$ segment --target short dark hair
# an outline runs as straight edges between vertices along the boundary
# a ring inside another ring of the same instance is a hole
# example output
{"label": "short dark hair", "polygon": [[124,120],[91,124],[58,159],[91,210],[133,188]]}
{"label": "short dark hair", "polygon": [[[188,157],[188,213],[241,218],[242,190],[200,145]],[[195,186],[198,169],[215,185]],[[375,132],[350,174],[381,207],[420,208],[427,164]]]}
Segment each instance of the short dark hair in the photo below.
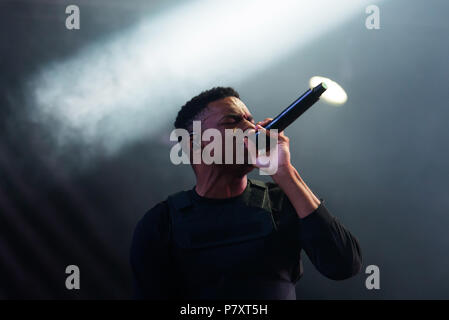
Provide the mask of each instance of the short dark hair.
{"label": "short dark hair", "polygon": [[182,128],[188,130],[190,130],[192,126],[192,122],[208,105],[211,102],[222,99],[228,97],[233,97],[240,98],[239,93],[231,87],[215,87],[205,91],[194,97],[184,105],[181,108],[177,115],[176,119],[174,123],[175,128]]}

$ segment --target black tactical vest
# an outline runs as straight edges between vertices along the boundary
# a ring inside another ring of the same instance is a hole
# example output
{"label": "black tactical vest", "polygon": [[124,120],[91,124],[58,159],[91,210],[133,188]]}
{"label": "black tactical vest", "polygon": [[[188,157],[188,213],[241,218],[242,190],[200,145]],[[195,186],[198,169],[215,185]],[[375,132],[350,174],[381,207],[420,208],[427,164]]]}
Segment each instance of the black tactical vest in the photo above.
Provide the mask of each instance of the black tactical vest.
{"label": "black tactical vest", "polygon": [[300,261],[300,247],[296,216],[281,216],[283,194],[278,187],[272,188],[264,182],[248,180],[248,186],[242,195],[231,200],[216,201],[211,205],[202,201],[195,201],[193,190],[180,192],[168,197],[173,264],[175,268],[175,278],[178,285],[176,289],[179,298],[219,299],[223,298],[232,299],[295,299],[295,283],[302,273]]}

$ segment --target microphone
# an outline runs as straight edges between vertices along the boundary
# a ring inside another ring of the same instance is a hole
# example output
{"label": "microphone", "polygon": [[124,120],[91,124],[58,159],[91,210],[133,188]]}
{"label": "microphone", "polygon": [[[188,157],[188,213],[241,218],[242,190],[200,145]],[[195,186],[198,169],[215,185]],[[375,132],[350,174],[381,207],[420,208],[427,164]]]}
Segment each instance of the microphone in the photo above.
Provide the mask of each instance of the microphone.
{"label": "microphone", "polygon": [[[327,89],[327,85],[323,82],[315,87],[309,89],[293,102],[278,115],[269,123],[263,127],[268,130],[271,129],[277,129],[278,132],[282,131],[286,128],[292,123],[306,111],[314,104],[318,101],[320,97]],[[256,132],[256,138],[257,138],[260,132]],[[269,139],[266,140],[268,146],[268,142],[269,144]],[[257,145],[258,138],[256,141],[256,147]]]}

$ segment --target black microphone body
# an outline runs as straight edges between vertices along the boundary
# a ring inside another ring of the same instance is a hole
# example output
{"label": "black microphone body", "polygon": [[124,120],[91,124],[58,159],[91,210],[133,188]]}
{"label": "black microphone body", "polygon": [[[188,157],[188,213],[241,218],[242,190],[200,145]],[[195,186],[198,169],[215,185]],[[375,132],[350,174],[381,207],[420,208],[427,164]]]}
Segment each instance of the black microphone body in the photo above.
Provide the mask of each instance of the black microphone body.
{"label": "black microphone body", "polygon": [[[304,93],[297,99],[286,108],[269,123],[263,127],[268,130],[271,129],[277,129],[278,132],[282,131],[286,128],[292,123],[315,103],[319,100],[320,96],[328,89],[325,83],[321,83],[313,88],[309,89]],[[260,132],[256,132],[256,136],[258,136]],[[270,140],[267,139],[267,146]]]}

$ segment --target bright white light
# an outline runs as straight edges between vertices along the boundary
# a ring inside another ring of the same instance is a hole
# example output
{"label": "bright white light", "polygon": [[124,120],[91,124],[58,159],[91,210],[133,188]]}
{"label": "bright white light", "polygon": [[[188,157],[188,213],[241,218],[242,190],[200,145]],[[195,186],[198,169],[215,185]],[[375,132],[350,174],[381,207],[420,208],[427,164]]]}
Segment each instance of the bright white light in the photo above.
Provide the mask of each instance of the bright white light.
{"label": "bright white light", "polygon": [[347,95],[345,91],[339,84],[332,80],[328,78],[319,76],[315,76],[310,79],[309,84],[312,88],[316,86],[323,82],[327,85],[327,90],[321,95],[320,99],[332,104],[336,105],[340,105],[344,104],[347,100]]}
{"label": "bright white light", "polygon": [[122,145],[144,135],[156,134],[171,118],[184,102],[200,92],[213,86],[224,85],[237,86],[244,80],[281,59],[326,32],[336,27],[354,14],[363,14],[365,5],[374,1],[346,0],[337,1],[327,0],[304,1],[290,0],[286,1],[256,0],[245,1],[237,0],[215,1],[200,0],[186,3],[157,16],[153,16],[111,39],[94,44],[66,61],[47,66],[31,80],[31,98],[35,109],[34,120],[46,123],[58,123],[53,132],[61,143],[73,141],[102,146],[109,152],[117,151]]}

